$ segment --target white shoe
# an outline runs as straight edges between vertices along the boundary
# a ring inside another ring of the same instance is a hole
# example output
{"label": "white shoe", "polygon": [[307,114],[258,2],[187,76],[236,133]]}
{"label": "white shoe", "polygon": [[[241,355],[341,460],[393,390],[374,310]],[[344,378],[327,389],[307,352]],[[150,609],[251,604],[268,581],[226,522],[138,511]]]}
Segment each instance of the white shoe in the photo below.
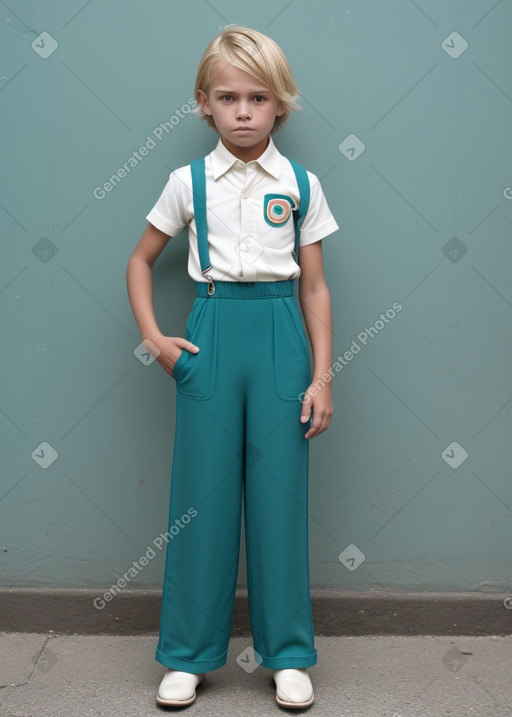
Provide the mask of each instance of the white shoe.
{"label": "white shoe", "polygon": [[310,706],[314,700],[313,688],[306,668],[300,669],[290,669],[274,670],[272,675],[276,685],[276,701],[281,706],[289,708],[304,708]]}
{"label": "white shoe", "polygon": [[193,703],[196,698],[196,693],[195,688],[202,680],[204,673],[200,674],[195,674],[169,669],[164,676],[159,687],[157,697],[157,703],[162,705],[171,706],[185,706]]}

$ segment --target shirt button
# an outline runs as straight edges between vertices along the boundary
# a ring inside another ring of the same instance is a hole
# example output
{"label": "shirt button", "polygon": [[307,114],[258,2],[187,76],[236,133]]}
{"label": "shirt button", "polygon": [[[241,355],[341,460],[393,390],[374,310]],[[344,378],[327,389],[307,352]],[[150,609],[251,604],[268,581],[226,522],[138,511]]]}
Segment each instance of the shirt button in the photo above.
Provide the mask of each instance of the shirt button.
{"label": "shirt button", "polygon": [[239,168],[241,168],[245,166],[244,162],[243,162],[239,160],[236,163],[236,167]]}
{"label": "shirt button", "polygon": [[249,196],[245,194],[241,197],[244,199],[247,199],[248,197]]}

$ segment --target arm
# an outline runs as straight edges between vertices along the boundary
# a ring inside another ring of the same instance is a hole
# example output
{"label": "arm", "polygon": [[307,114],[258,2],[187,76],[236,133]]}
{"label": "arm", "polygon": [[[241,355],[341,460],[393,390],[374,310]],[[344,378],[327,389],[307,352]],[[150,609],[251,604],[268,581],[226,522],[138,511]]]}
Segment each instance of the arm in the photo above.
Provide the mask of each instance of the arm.
{"label": "arm", "polygon": [[167,337],[160,331],[154,314],[152,270],[153,265],[171,237],[165,234],[149,223],[143,233],[128,262],[126,276],[128,295],[133,312],[144,343],[148,349],[168,374],[172,376],[172,371],[182,349],[186,349],[195,353],[200,349],[182,337]]}
{"label": "arm", "polygon": [[[301,422],[308,421],[313,411],[312,425],[305,435],[306,438],[311,438],[325,431],[329,426],[333,411],[331,381],[322,380],[322,375],[332,367],[332,322],[330,293],[324,276],[322,250],[322,242],[318,241],[300,248],[299,261],[301,272],[299,279],[299,298],[313,352],[313,366],[312,383],[305,393],[301,415]],[[320,379],[321,383],[316,386],[312,385]]]}

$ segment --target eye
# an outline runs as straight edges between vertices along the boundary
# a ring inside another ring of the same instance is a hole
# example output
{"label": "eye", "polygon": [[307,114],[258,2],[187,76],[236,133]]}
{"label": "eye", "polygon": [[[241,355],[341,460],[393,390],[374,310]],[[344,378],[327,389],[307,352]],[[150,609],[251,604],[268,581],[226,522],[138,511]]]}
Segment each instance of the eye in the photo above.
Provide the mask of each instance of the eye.
{"label": "eye", "polygon": [[255,99],[257,103],[261,103],[265,101],[266,98],[260,95],[257,95],[253,98]]}
{"label": "eye", "polygon": [[232,98],[232,96],[227,94],[225,95],[224,95],[219,99],[226,101],[230,101]]}

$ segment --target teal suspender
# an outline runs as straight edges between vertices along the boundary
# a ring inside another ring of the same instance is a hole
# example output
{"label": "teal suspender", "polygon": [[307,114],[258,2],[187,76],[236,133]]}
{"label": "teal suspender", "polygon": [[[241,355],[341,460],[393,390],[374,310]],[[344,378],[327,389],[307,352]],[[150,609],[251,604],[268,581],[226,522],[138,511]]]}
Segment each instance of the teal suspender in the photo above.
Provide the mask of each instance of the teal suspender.
{"label": "teal suspender", "polygon": [[298,210],[293,213],[295,229],[295,255],[298,262],[300,238],[300,230],[309,207],[310,197],[310,185],[307,171],[299,164],[289,159],[289,161],[294,171],[298,186],[300,200]]}
{"label": "teal suspender", "polygon": [[[213,281],[208,272],[211,268],[208,246],[206,192],[205,157],[191,162],[191,168],[194,212],[196,224],[198,243],[198,250],[202,275],[206,277],[209,282],[208,293],[213,294],[215,290]],[[292,167],[296,177],[300,196],[298,209],[293,211],[293,216],[295,232],[295,240],[294,251],[298,262],[300,239],[300,231],[309,207],[310,197],[310,184],[306,169],[292,160],[288,160]]]}
{"label": "teal suspender", "polygon": [[198,247],[201,269],[203,274],[211,268],[209,260],[206,212],[206,188],[205,165],[205,159],[201,158],[192,162],[191,165],[193,196],[194,213],[196,222],[198,243]]}

